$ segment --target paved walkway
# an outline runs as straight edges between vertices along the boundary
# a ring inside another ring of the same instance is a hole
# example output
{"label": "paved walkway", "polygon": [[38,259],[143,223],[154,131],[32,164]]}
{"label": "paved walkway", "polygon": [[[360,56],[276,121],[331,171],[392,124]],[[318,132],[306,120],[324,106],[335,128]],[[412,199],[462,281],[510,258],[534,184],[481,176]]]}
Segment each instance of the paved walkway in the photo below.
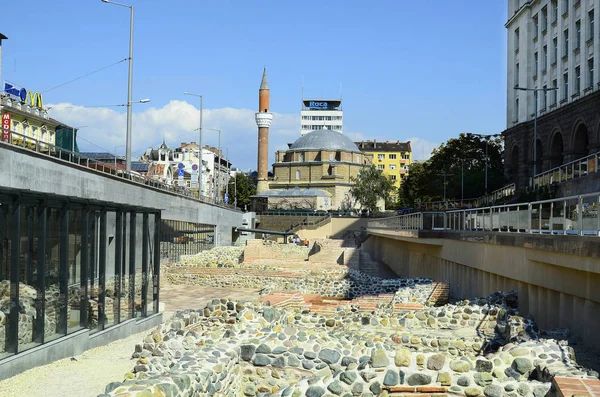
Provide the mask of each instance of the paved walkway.
{"label": "paved walkway", "polygon": [[[57,361],[47,365],[33,368],[18,375],[0,382],[0,397],[62,397],[66,395],[76,395],[80,397],[95,397],[104,392],[106,385],[112,382],[119,382],[123,381],[125,373],[129,372],[136,363],[131,357],[136,344],[141,342],[149,331],[145,331],[97,348],[89,350],[78,356]],[[161,300],[165,305],[164,319],[168,318],[178,310],[189,308],[198,309],[214,298],[251,299],[258,298],[258,290],[217,288],[194,286],[179,286],[163,285],[161,289]]]}

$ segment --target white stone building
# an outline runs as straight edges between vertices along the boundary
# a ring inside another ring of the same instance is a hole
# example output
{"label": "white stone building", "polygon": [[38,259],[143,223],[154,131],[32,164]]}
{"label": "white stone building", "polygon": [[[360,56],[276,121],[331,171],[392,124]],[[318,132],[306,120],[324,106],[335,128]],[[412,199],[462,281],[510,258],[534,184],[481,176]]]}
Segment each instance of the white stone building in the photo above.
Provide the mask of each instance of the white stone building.
{"label": "white stone building", "polygon": [[321,99],[305,100],[303,99],[302,104],[303,104],[301,112],[301,136],[316,130],[329,129],[343,134],[343,112],[341,104],[341,100],[329,100]]}
{"label": "white stone building", "polygon": [[[507,128],[532,119],[535,111],[534,92],[515,90],[515,86],[531,89],[543,89],[538,94],[538,117],[553,111],[599,90],[599,81],[598,74],[600,58],[600,30],[595,21],[600,11],[600,0],[508,0],[508,20],[506,25],[508,37],[507,76]],[[543,91],[544,88],[558,88],[554,91]]]}
{"label": "white stone building", "polygon": [[[192,188],[193,165],[199,165],[199,158],[198,145],[194,142],[188,143],[182,142],[179,148],[171,149],[164,143],[157,149],[149,148],[140,160],[150,163],[148,170],[148,177],[152,179],[159,180],[164,183],[178,185],[179,183],[178,171],[180,163],[183,164],[184,176],[184,186],[188,188]],[[202,174],[202,196],[215,197],[217,190],[225,188],[229,180],[229,174],[230,162],[224,157],[219,157],[219,152],[214,148],[206,146],[202,150],[202,162],[204,166]],[[220,160],[220,170],[217,168]],[[201,177],[199,170],[197,178]]]}

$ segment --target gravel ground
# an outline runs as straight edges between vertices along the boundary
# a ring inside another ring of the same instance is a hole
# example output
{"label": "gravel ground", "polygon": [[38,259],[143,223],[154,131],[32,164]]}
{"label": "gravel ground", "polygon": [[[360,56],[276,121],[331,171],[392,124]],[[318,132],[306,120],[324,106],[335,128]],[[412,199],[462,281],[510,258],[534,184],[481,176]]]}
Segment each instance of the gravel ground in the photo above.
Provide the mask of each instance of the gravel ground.
{"label": "gravel ground", "polygon": [[124,375],[132,369],[135,363],[131,358],[136,343],[140,342],[149,332],[145,331],[103,346],[89,350],[74,358],[68,358],[28,370],[18,375],[0,382],[0,397],[62,397],[66,395],[76,395],[80,397],[95,397],[103,393],[107,384],[114,381],[120,382],[124,380]]}

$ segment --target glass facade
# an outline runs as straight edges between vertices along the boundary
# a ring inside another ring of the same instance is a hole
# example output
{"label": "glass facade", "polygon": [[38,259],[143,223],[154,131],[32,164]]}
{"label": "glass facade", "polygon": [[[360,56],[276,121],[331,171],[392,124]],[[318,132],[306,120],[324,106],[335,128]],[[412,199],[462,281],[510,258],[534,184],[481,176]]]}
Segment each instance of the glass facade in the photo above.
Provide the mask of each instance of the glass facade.
{"label": "glass facade", "polygon": [[146,317],[158,312],[159,265],[160,227],[161,221],[160,210],[126,206],[108,202],[80,201],[73,198],[0,188],[0,359],[16,354],[83,329],[88,329],[94,333],[129,319]]}

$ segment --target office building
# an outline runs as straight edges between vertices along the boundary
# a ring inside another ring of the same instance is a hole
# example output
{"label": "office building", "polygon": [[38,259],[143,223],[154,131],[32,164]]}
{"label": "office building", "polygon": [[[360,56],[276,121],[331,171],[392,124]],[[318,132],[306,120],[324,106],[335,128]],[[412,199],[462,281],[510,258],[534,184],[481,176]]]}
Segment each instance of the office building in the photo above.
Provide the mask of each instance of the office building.
{"label": "office building", "polygon": [[343,112],[341,102],[341,100],[310,99],[303,99],[302,103],[301,118],[301,135],[304,135],[313,131],[326,129],[335,131],[339,133],[343,133]]}

